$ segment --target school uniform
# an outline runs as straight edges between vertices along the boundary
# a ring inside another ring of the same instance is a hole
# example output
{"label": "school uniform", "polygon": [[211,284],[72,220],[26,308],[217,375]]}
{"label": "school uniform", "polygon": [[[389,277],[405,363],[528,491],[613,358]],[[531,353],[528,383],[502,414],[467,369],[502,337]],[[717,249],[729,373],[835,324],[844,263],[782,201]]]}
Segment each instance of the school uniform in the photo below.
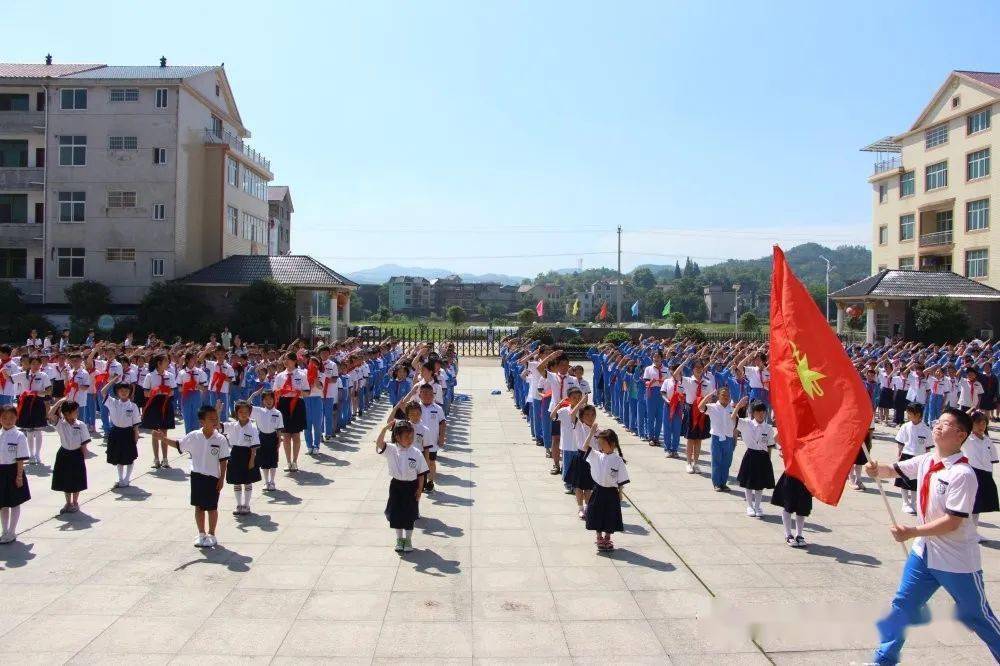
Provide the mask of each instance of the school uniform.
{"label": "school uniform", "polygon": [[261,481],[261,476],[259,462],[255,459],[252,467],[250,463],[252,453],[261,446],[259,432],[254,420],[249,419],[245,425],[234,419],[221,424],[220,429],[230,445],[230,460],[227,467],[226,478],[227,483],[235,485],[247,485]]}
{"label": "school uniform", "polygon": [[19,372],[12,377],[17,386],[18,403],[17,410],[17,427],[27,431],[42,429],[47,425],[47,411],[44,399],[43,393],[51,387],[51,380],[45,372],[40,370],[36,372]]}
{"label": "school uniform", "polygon": [[[549,371],[544,379],[547,391],[550,395],[550,405],[558,405],[565,399],[570,388],[579,388],[579,385],[575,377],[569,374],[561,375],[557,372]],[[546,418],[549,422],[550,436],[560,436],[561,421],[557,420],[553,421],[550,414],[546,414]]]}
{"label": "school uniform", "polygon": [[660,390],[664,381],[670,374],[663,363],[658,366],[650,364],[643,370],[643,378],[645,385],[644,399],[646,403],[645,415],[646,419],[645,432],[650,439],[658,442],[662,428],[663,404],[660,395]]}
{"label": "school uniform", "polygon": [[888,614],[876,624],[880,637],[880,644],[873,656],[877,664],[895,664],[899,662],[906,627],[911,624],[925,623],[930,620],[927,602],[939,587],[944,587],[955,601],[957,618],[984,641],[996,661],[1000,662],[1000,622],[990,608],[984,588],[980,550],[975,524],[968,518],[974,509],[977,484],[975,473],[961,451],[942,460],[936,460],[936,453],[931,451],[897,463],[893,467],[899,475],[916,482],[918,488],[917,517],[919,524],[926,524],[948,515],[964,518],[956,529],[946,534],[916,538],[905,564],[900,583]]}
{"label": "school uniform", "polygon": [[420,477],[428,473],[429,468],[421,451],[412,446],[402,447],[394,443],[388,443],[379,453],[385,456],[391,478],[385,514],[392,529],[412,530],[418,514],[418,504],[417,491]]}
{"label": "school uniform", "polygon": [[277,469],[279,460],[278,443],[279,445],[278,431],[283,428],[283,417],[281,411],[273,407],[269,409],[264,407],[252,406],[251,417],[257,427],[260,445],[257,451],[256,458],[257,465],[261,469]]}
{"label": "school uniform", "polygon": [[88,392],[92,385],[92,379],[89,373],[82,367],[75,370],[68,368],[66,376],[67,378],[64,387],[64,396],[69,400],[79,403],[81,413],[88,407],[90,394]]}
{"label": "school uniform", "polygon": [[569,406],[563,406],[557,410],[557,421],[559,425],[562,472],[563,485],[568,489],[572,489],[571,468],[578,453],[577,443],[578,437],[577,430],[585,427],[571,416],[573,408]]}
{"label": "school uniform", "polygon": [[306,413],[305,404],[301,397],[301,392],[308,392],[310,389],[306,373],[296,368],[291,373],[286,370],[277,374],[272,383],[273,390],[278,397],[277,407],[281,413],[284,425],[283,432],[290,434],[302,433],[306,427]]}
{"label": "school uniform", "polygon": [[711,448],[711,475],[713,486],[717,488],[726,486],[728,479],[735,449],[735,445],[733,413],[734,409],[732,401],[724,406],[717,401],[706,406],[706,412],[710,422]]}
{"label": "school uniform", "polygon": [[981,396],[984,391],[982,386],[979,381],[971,382],[967,379],[961,379],[958,383],[958,404],[960,409],[967,411],[973,406],[978,404]]}
{"label": "school uniform", "polygon": [[5,363],[0,362],[0,405],[13,404],[16,400],[16,392],[17,384],[13,381],[12,376],[20,371],[19,361],[12,358]]}
{"label": "school uniform", "polygon": [[85,461],[82,447],[90,442],[90,436],[88,426],[78,419],[71,424],[61,417],[55,428],[59,436],[61,445],[58,450],[53,468],[51,486],[52,490],[70,493],[80,492],[87,489],[87,475]]}
{"label": "school uniform", "polygon": [[225,361],[220,362],[212,360],[205,360],[205,368],[209,379],[208,390],[209,404],[215,406],[218,402],[222,402],[224,407],[223,414],[230,414],[231,407],[230,385],[236,379],[235,371],[231,365]]}
{"label": "school uniform", "polygon": [[[899,461],[904,461],[923,454],[933,446],[932,435],[930,428],[922,422],[915,424],[909,421],[900,426],[895,440],[904,446],[899,457]],[[917,491],[916,480],[900,476],[894,482],[894,486],[901,489],[913,491]]]}
{"label": "school uniform", "polygon": [[946,395],[952,391],[952,380],[947,377],[938,378],[934,377],[927,380],[928,388],[928,394],[927,405],[924,415],[924,422],[929,425],[939,418],[944,406]]}
{"label": "school uniform", "polygon": [[423,449],[428,452],[430,460],[436,460],[439,449],[439,445],[444,442],[439,442],[440,430],[440,423],[448,421],[441,406],[433,402],[429,405],[426,405],[421,402],[421,423],[427,430],[427,437],[423,443]]}
{"label": "school uniform", "polygon": [[17,461],[25,461],[29,459],[29,453],[26,435],[19,428],[15,427],[8,430],[0,429],[0,508],[10,508],[18,506],[31,499],[27,475],[22,473],[23,482],[20,488],[16,486]]}
{"label": "school uniform", "polygon": [[208,511],[214,511],[218,509],[219,491],[216,486],[221,474],[221,461],[230,459],[230,444],[222,433],[215,431],[210,437],[206,437],[201,429],[187,434],[178,442],[180,452],[189,454],[191,462],[190,471],[190,505]]}
{"label": "school uniform", "polygon": [[766,367],[750,366],[744,366],[745,375],[748,380],[750,391],[750,400],[763,403],[768,410],[770,409],[770,397],[769,393],[770,377],[769,371]]}
{"label": "school uniform", "polygon": [[660,392],[663,413],[662,417],[663,431],[663,446],[667,453],[676,453],[679,449],[683,421],[685,400],[682,389],[682,384],[677,383],[672,376],[668,376],[661,385]]}
{"label": "school uniform", "polygon": [[207,388],[208,378],[205,372],[199,368],[189,368],[185,367],[178,372],[176,382],[180,392],[180,407],[186,433],[192,432],[200,427],[197,414],[202,404],[201,390]]}
{"label": "school uniform", "polygon": [[325,438],[332,438],[336,429],[336,421],[334,417],[339,389],[339,367],[332,359],[328,359],[323,363],[322,381],[323,385],[322,400],[322,407],[324,431]]}
{"label": "school uniform", "polygon": [[617,452],[606,454],[591,447],[586,459],[594,483],[593,491],[587,506],[586,529],[601,532],[620,532],[624,530],[622,518],[619,489],[629,482],[629,475],[624,461]]}
{"label": "school uniform", "polygon": [[907,391],[905,385],[905,380],[900,374],[896,373],[891,377],[891,386],[893,390],[893,420],[896,425],[901,425],[906,421],[905,414],[905,410],[907,403]]}
{"label": "school uniform", "polygon": [[[95,372],[91,379],[91,384],[87,391],[92,396],[88,403],[86,412],[92,416],[89,422],[93,427],[96,423],[97,405],[98,400],[97,393],[107,383],[111,383],[112,387],[117,383],[123,381],[124,369],[117,360],[112,359],[105,364],[105,374],[98,374],[95,360]],[[103,401],[99,407],[104,438],[107,442],[112,427],[107,409]]]}
{"label": "school uniform", "polygon": [[715,378],[706,371],[699,380],[692,376],[682,377],[682,386],[686,404],[687,420],[687,427],[684,434],[688,440],[703,440],[709,437],[710,431],[709,418],[698,410],[698,405],[703,397],[716,390]]}
{"label": "school uniform", "polygon": [[894,393],[891,384],[891,375],[883,369],[879,371],[877,378],[879,388],[879,392],[877,402],[878,407],[884,409],[889,409],[893,407],[894,401]]}
{"label": "school uniform", "polygon": [[813,498],[806,486],[797,478],[790,475],[784,470],[776,483],[769,504],[779,507],[785,512],[805,517],[811,514]]}
{"label": "school uniform", "polygon": [[771,489],[775,487],[775,481],[769,453],[769,449],[774,446],[774,427],[765,421],[759,423],[752,418],[740,418],[737,425],[741,438],[746,446],[746,450],[739,469],[737,477],[739,486],[745,489],[754,490]]}
{"label": "school uniform", "polygon": [[977,514],[1000,511],[1000,504],[997,487],[992,472],[993,465],[1000,462],[988,432],[982,438],[972,432],[963,444],[962,450],[974,471],[977,481],[977,491],[972,513]]}
{"label": "school uniform", "polygon": [[173,406],[172,393],[175,383],[173,373],[166,369],[162,374],[154,370],[145,376],[142,383],[146,396],[145,404],[142,413],[140,427],[151,430],[170,430],[176,426]]}
{"label": "school uniform", "polygon": [[110,428],[106,453],[106,460],[108,464],[117,465],[132,465],[138,456],[137,442],[135,427],[141,423],[141,412],[135,403],[130,400],[121,400],[111,395],[105,402]]}
{"label": "school uniform", "polygon": [[49,376],[52,387],[52,398],[56,400],[65,396],[65,390],[66,376],[69,370],[67,366],[49,363],[46,367],[46,372]]}
{"label": "school uniform", "polygon": [[322,373],[319,367],[311,363],[305,371],[309,388],[309,394],[303,399],[306,411],[306,427],[304,431],[304,438],[307,451],[314,451],[319,449],[323,434],[323,400],[324,392],[321,377]]}

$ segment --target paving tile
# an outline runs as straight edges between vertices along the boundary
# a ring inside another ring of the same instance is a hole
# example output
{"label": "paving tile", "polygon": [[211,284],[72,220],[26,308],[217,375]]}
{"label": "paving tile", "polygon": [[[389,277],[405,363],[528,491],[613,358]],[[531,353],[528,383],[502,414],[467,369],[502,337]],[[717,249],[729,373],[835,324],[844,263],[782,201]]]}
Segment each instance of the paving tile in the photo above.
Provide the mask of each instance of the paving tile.
{"label": "paving tile", "polygon": [[269,657],[275,654],[295,620],[291,617],[262,619],[217,617],[203,623],[183,647],[182,652],[190,655],[265,656]]}

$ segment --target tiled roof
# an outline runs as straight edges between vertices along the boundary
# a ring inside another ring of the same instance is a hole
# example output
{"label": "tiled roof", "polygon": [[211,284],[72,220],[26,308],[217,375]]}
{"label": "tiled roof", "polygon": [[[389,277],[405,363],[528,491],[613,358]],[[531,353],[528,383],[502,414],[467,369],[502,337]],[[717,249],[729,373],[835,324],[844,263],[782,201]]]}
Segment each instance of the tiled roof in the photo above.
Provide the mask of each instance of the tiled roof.
{"label": "tiled roof", "polygon": [[890,299],[915,299],[942,296],[967,300],[1000,301],[1000,291],[982,283],[974,281],[953,272],[936,272],[901,270],[882,270],[875,274],[830,294],[831,299],[868,297]]}
{"label": "tiled roof", "polygon": [[994,72],[982,72],[972,71],[956,70],[956,73],[963,75],[990,86],[995,88],[1000,89],[1000,73]]}
{"label": "tiled roof", "polygon": [[275,186],[267,186],[268,201],[279,201],[283,199],[288,192],[288,187],[279,185]]}
{"label": "tiled roof", "polygon": [[101,64],[57,64],[47,65],[40,63],[36,64],[30,63],[0,63],[0,78],[35,78],[60,77],[87,70],[94,70],[106,66]]}
{"label": "tiled roof", "polygon": [[292,286],[313,286],[318,287],[357,286],[357,284],[334,271],[311,257],[304,255],[272,256],[261,255],[233,255],[177,280],[183,283],[197,285],[244,285],[254,281],[272,279],[281,284]]}
{"label": "tiled roof", "polygon": [[217,66],[168,66],[162,67],[155,65],[149,66],[104,66],[98,69],[70,74],[62,78],[89,79],[120,79],[124,80],[137,79],[181,79],[194,76],[217,69]]}

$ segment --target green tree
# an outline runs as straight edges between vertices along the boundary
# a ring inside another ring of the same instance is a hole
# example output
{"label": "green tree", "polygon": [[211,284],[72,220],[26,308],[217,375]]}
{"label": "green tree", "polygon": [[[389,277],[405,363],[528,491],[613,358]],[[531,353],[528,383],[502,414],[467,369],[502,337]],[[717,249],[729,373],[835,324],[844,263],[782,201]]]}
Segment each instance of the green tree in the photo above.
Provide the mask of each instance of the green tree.
{"label": "green tree", "polygon": [[671,283],[671,287],[666,296],[671,302],[673,312],[683,312],[690,321],[704,321],[707,316],[707,309],[705,305],[703,291],[701,282],[690,277],[684,277]]}
{"label": "green tree", "polygon": [[631,340],[630,334],[625,331],[612,331],[604,335],[603,342],[617,345],[623,342],[627,342]]}
{"label": "green tree", "polygon": [[28,312],[20,293],[10,282],[0,280],[0,303],[4,304],[0,311],[0,340],[12,342],[16,344],[22,344],[33,328],[42,335],[56,328],[43,316]]}
{"label": "green tree", "polygon": [[808,285],[807,284],[807,289],[821,312],[825,315],[826,311],[826,298],[827,294],[825,284],[813,283]]}
{"label": "green tree", "polygon": [[674,279],[679,279],[683,277],[682,271],[680,266],[679,261],[676,261],[673,275]]}
{"label": "green tree", "polygon": [[456,327],[467,320],[467,314],[464,308],[458,305],[454,305],[447,308],[446,315],[447,318],[452,325]]}
{"label": "green tree", "polygon": [[656,285],[656,281],[655,277],[650,269],[643,267],[635,270],[632,275],[632,281],[636,288],[641,291],[652,289]]}
{"label": "green tree", "polygon": [[381,322],[387,322],[392,316],[392,311],[388,307],[384,305],[380,305],[378,309],[371,319]]}
{"label": "green tree", "polygon": [[285,341],[291,337],[295,318],[295,291],[272,280],[253,281],[238,297],[235,304],[233,320],[230,328],[247,340],[276,343]]}
{"label": "green tree", "polygon": [[108,314],[111,308],[110,289],[100,281],[84,280],[74,283],[65,289],[64,292],[70,307],[71,326],[77,330],[93,327],[101,315]]}
{"label": "green tree", "polygon": [[544,344],[552,344],[554,340],[552,330],[546,326],[536,325],[530,328],[525,332],[524,337],[530,340],[536,340]]}
{"label": "green tree", "polygon": [[139,304],[138,313],[139,330],[131,329],[139,336],[150,331],[155,332],[160,339],[170,340],[177,336],[185,340],[204,340],[217,322],[211,321],[212,311],[200,290],[190,286],[173,282],[157,282],[152,284]]}
{"label": "green tree", "polygon": [[537,317],[535,310],[528,308],[524,308],[517,313],[517,319],[522,326],[529,326],[535,322]]}
{"label": "green tree", "polygon": [[689,323],[688,317],[682,312],[677,311],[675,312],[671,312],[667,317],[667,321],[673,325],[678,326]]}
{"label": "green tree", "polygon": [[918,301],[913,307],[914,321],[918,339],[924,342],[937,344],[949,342],[956,342],[966,337],[970,329],[970,319],[965,306],[960,301],[945,297],[935,297]]}
{"label": "green tree", "polygon": [[681,325],[676,332],[675,339],[679,340],[685,338],[693,339],[698,342],[704,342],[707,338],[705,332],[699,327],[692,325]]}
{"label": "green tree", "polygon": [[754,312],[746,312],[741,315],[736,329],[743,332],[755,332],[759,330],[761,323],[759,318]]}

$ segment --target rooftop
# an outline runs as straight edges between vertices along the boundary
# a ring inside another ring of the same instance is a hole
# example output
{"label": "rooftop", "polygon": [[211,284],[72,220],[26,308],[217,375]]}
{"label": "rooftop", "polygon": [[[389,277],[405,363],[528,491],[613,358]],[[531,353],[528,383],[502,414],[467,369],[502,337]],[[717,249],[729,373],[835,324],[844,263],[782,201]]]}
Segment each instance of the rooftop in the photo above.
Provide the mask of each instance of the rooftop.
{"label": "rooftop", "polygon": [[344,287],[358,287],[357,283],[350,280],[309,256],[304,255],[271,256],[263,255],[232,255],[182,278],[178,282],[194,285],[211,286],[245,285],[255,281],[271,279],[281,284],[292,286],[321,288]]}
{"label": "rooftop", "polygon": [[0,63],[0,78],[33,78],[62,77],[87,70],[94,70],[106,66],[101,64],[51,64],[47,65],[43,63]]}
{"label": "rooftop", "polygon": [[966,76],[980,82],[995,88],[1000,89],[1000,73],[994,72],[986,72],[962,70],[955,70],[955,73]]}
{"label": "rooftop", "polygon": [[100,66],[96,69],[92,69],[63,75],[62,78],[83,79],[119,79],[123,80],[142,79],[180,79],[187,78],[217,69],[217,66],[130,66]]}
{"label": "rooftop", "polygon": [[1000,301],[1000,291],[982,283],[967,278],[952,272],[935,272],[908,270],[882,270],[875,274],[830,294],[831,298],[841,300],[869,297],[890,300],[908,300],[942,296],[964,300],[983,301]]}

